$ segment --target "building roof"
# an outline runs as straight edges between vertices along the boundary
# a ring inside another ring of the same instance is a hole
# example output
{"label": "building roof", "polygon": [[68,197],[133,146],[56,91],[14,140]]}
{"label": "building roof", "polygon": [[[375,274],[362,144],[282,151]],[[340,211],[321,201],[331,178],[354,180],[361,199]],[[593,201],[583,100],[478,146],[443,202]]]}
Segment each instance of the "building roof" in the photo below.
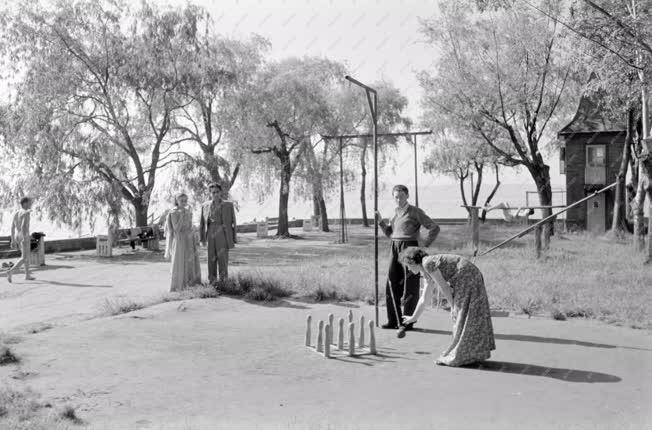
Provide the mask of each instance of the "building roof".
{"label": "building roof", "polygon": [[564,127],[558,133],[558,135],[566,135],[578,133],[618,133],[626,131],[626,124],[622,121],[613,120],[601,109],[593,98],[583,94],[580,100],[579,106],[573,119]]}

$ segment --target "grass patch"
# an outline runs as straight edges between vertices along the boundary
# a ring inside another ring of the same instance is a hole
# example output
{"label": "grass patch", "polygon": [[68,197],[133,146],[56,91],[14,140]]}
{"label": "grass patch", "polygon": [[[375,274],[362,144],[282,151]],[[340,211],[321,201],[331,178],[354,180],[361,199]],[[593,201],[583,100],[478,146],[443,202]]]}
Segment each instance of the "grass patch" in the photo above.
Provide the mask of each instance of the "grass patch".
{"label": "grass patch", "polygon": [[0,344],[11,345],[20,343],[22,340],[20,337],[13,335],[6,334],[2,333],[0,333]]}
{"label": "grass patch", "polygon": [[61,411],[60,410],[59,416],[62,420],[66,420],[78,425],[83,424],[83,420],[78,417],[76,413],[76,411],[72,406],[68,405],[65,405]]}
{"label": "grass patch", "polygon": [[[346,301],[350,300],[347,295],[339,291],[333,287],[329,288],[321,286],[318,286],[314,292],[313,297],[314,301],[318,302],[337,301]],[[373,304],[373,299],[371,299],[371,304]]]}
{"label": "grass patch", "polygon": [[[642,256],[633,250],[630,244],[631,239],[609,241],[582,233],[559,233],[552,237],[550,249],[538,260],[534,258],[533,235],[528,234],[485,256],[472,259],[473,249],[468,245],[470,237],[468,226],[449,226],[444,226],[437,240],[429,252],[459,254],[470,258],[482,271],[491,308],[524,313],[531,316],[553,315],[555,309],[559,318],[562,312],[566,318],[587,318],[634,327],[652,328],[652,297],[647,286],[652,285],[652,269],[642,264]],[[256,258],[258,274],[282,285],[296,296],[316,301],[325,301],[345,298],[363,301],[374,297],[374,269],[373,234],[371,230],[353,225],[349,231],[350,244],[330,244],[337,232],[311,237],[310,240],[284,243],[267,241],[257,247],[253,241],[241,263],[246,265],[250,258]],[[481,252],[520,231],[520,226],[486,225],[480,226]],[[384,285],[388,263],[390,242],[384,238],[380,238],[379,278],[380,302],[384,303]],[[224,294],[242,295],[238,285],[223,287]]]}
{"label": "grass patch", "polygon": [[207,284],[203,284],[201,285],[197,285],[181,291],[175,292],[171,292],[162,298],[162,302],[178,301],[183,300],[201,299],[216,298],[220,296],[220,292],[214,287]]}
{"label": "grass patch", "polygon": [[235,278],[229,280],[225,282],[219,282],[216,287],[218,292],[226,295],[240,297],[253,301],[271,302],[283,298],[289,297],[293,294],[291,290],[285,287],[281,281],[272,277],[268,277],[264,273],[256,272],[242,272],[236,274]]}
{"label": "grass patch", "polygon": [[564,321],[567,319],[566,314],[558,309],[552,309],[551,312],[551,317],[555,320]]}
{"label": "grass patch", "polygon": [[30,390],[18,390],[7,384],[3,384],[0,388],[0,428],[4,429],[19,430],[69,430],[74,428],[60,416],[54,413],[49,403],[42,402],[37,394]]}
{"label": "grass patch", "polygon": [[16,364],[20,363],[20,359],[13,352],[10,348],[4,345],[0,345],[0,366],[4,366],[12,364]]}
{"label": "grass patch", "polygon": [[101,305],[101,309],[103,314],[109,316],[113,316],[127,313],[142,309],[146,306],[141,303],[136,302],[126,297],[118,296],[120,297],[109,298],[105,298]]}

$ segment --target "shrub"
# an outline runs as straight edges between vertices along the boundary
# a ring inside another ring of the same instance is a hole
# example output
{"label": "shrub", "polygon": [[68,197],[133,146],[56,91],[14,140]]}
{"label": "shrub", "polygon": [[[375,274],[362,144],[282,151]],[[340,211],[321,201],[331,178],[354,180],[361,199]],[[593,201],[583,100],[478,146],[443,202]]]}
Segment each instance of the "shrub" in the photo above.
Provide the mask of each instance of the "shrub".
{"label": "shrub", "polygon": [[13,353],[9,347],[5,346],[0,346],[0,366],[19,363],[20,359]]}
{"label": "shrub", "polygon": [[103,301],[101,306],[102,310],[105,315],[113,316],[127,313],[142,309],[145,305],[133,301],[125,297],[116,297],[111,299],[107,298]]}

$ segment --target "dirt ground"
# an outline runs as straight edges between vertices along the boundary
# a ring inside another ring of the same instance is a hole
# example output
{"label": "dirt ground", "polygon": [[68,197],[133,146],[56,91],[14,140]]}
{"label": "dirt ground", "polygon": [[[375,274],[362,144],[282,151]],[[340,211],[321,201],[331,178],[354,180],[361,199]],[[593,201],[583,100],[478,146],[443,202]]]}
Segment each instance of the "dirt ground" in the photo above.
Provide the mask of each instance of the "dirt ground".
{"label": "dirt ground", "polygon": [[[309,313],[314,320],[325,319],[329,313],[342,318],[351,309],[356,317],[374,318],[373,307],[357,303],[317,304],[286,300],[268,306],[225,297],[165,303],[114,317],[97,317],[102,300],[120,295],[147,302],[167,292],[168,264],[155,255],[125,256],[104,261],[96,259],[91,252],[47,255],[48,267],[35,273],[39,280],[27,283],[16,276],[13,286],[0,277],[0,331],[18,334],[22,340],[11,348],[23,361],[18,365],[0,366],[0,381],[31,388],[53,404],[71,404],[91,429],[494,429],[639,429],[652,427],[652,341],[651,332],[607,325],[593,321],[563,321],[515,316],[494,319],[497,347],[490,361],[471,368],[446,368],[432,364],[450,340],[451,317],[443,310],[428,309],[418,324],[419,329],[398,340],[394,331],[377,330],[378,355],[350,357],[337,353],[330,361],[304,346],[305,318]],[[243,244],[241,252],[259,252]],[[314,244],[304,241],[307,253]]]}

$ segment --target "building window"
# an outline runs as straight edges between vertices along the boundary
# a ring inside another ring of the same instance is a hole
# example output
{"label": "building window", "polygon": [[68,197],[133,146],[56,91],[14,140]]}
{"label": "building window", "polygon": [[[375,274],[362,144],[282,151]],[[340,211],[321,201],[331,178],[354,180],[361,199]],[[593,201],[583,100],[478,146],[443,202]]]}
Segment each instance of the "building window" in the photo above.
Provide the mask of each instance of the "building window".
{"label": "building window", "polygon": [[606,166],[606,160],[605,145],[588,145],[587,148],[587,166]]}
{"label": "building window", "polygon": [[606,183],[606,145],[586,145],[585,185],[605,185]]}
{"label": "building window", "polygon": [[566,148],[561,146],[560,151],[560,174],[566,174]]}

